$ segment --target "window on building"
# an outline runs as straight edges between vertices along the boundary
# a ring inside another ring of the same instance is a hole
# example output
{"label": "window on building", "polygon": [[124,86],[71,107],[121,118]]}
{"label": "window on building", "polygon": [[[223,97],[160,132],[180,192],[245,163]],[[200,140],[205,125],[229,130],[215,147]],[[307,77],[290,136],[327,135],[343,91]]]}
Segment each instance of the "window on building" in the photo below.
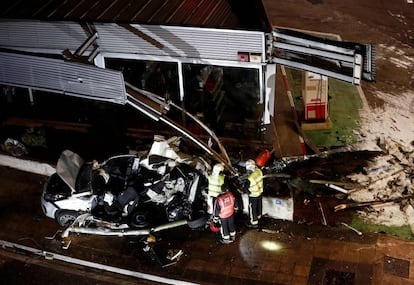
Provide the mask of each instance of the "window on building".
{"label": "window on building", "polygon": [[185,88],[184,105],[187,110],[194,114],[197,114],[220,135],[226,135],[234,133],[245,133],[248,123],[252,126],[260,124],[263,109],[260,103],[259,70],[251,68],[229,67],[207,65],[187,64],[183,64],[184,80]]}
{"label": "window on building", "polygon": [[162,97],[170,99],[177,103],[180,101],[179,95],[178,78],[178,70],[177,63],[151,61],[127,59],[114,59],[110,58],[105,60],[106,68],[122,71],[125,81],[138,88],[149,91]]}

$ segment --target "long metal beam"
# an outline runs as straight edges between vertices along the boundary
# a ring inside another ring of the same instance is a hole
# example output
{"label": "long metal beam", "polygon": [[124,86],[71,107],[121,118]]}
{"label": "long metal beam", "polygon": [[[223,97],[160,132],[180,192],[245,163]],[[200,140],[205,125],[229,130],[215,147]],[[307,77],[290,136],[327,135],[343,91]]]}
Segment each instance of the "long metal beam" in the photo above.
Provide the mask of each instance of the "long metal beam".
{"label": "long metal beam", "polygon": [[147,280],[161,284],[191,285],[195,285],[198,283],[194,283],[186,281],[159,276],[141,272],[134,271],[122,268],[112,266],[89,261],[71,257],[37,248],[34,248],[11,242],[3,240],[0,240],[0,246],[3,248],[7,248],[24,252],[31,253],[35,255],[43,257],[48,260],[57,260],[76,265],[104,271],[141,279],[142,280]]}
{"label": "long metal beam", "polygon": [[294,45],[295,44],[284,43],[278,42],[274,42],[273,47],[281,49],[285,51],[295,51],[304,54],[308,55],[312,55],[321,57],[334,60],[340,62],[344,62],[353,63],[354,61],[354,54],[348,55],[350,54],[345,54],[328,51],[315,49],[310,47]]}
{"label": "long metal beam", "polygon": [[[207,133],[211,135],[213,139],[215,139],[223,153],[224,154],[220,154],[211,147],[189,131],[185,127],[181,126],[163,114],[162,109],[162,105],[168,106],[168,103],[160,102],[154,95],[154,101],[152,102],[157,102],[159,104],[157,107],[153,105],[146,103],[145,100],[140,100],[135,97],[141,96],[141,92],[148,93],[148,92],[138,89],[128,84],[126,87],[127,89],[127,103],[152,119],[156,121],[159,121],[166,125],[175,130],[210,155],[215,158],[218,162],[222,163],[227,170],[234,174],[237,173],[231,164],[231,163],[224,148],[212,130],[208,129],[203,123],[200,126],[207,129]],[[188,113],[186,112],[183,114],[188,115]]]}
{"label": "long metal beam", "polygon": [[276,63],[294,68],[306,70],[358,85],[362,80],[375,81],[375,50],[372,45],[338,41],[318,37],[292,30],[275,28],[272,32],[272,37],[269,39],[270,43],[270,61]]}
{"label": "long metal beam", "polygon": [[352,56],[355,52],[355,50],[351,48],[348,48],[332,44],[334,41],[327,43],[325,39],[321,38],[314,37],[307,34],[294,31],[286,29],[273,29],[272,33],[273,37],[277,39],[277,41],[281,41],[295,43],[299,45],[311,47],[315,49],[321,50],[330,51],[340,54],[346,54]]}
{"label": "long metal beam", "polygon": [[231,165],[230,159],[225,149],[220,140],[216,135],[213,130],[206,126],[203,122],[193,115],[186,110],[176,104],[170,100],[166,101],[161,97],[151,92],[139,89],[126,82],[127,89],[134,90],[134,95],[137,100],[138,98],[140,102],[145,102],[151,106],[154,106],[154,112],[150,117],[157,116],[161,116],[165,111],[170,109],[171,107],[176,109],[182,114],[187,117],[201,127],[210,138],[213,139],[218,146],[227,164]]}
{"label": "long metal beam", "polygon": [[359,82],[361,81],[356,78],[354,78],[351,74],[347,75],[331,71],[327,71],[326,69],[317,67],[311,65],[298,62],[292,62],[291,60],[278,58],[274,58],[274,62],[278,64],[302,70],[305,70],[337,79],[347,82],[357,84],[361,83]]}

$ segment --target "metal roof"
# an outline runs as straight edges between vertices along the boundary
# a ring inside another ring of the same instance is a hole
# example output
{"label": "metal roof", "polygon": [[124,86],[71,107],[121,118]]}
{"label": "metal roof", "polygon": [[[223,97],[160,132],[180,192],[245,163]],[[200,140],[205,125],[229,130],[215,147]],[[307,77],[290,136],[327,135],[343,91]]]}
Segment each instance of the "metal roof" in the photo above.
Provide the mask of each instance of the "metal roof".
{"label": "metal roof", "polygon": [[30,19],[56,21],[97,22],[130,23],[144,24],[185,26],[219,28],[269,31],[271,27],[268,20],[261,0],[141,0],[35,0],[1,0],[0,5],[0,18],[13,19]]}

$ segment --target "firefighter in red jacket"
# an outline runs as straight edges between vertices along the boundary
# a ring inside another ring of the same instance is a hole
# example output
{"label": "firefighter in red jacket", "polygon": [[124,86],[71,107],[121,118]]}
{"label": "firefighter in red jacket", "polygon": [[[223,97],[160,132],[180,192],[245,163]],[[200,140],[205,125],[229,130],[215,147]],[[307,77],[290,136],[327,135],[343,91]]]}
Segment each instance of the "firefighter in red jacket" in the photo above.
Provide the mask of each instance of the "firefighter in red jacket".
{"label": "firefighter in red jacket", "polygon": [[213,215],[214,216],[213,221],[217,222],[219,219],[221,223],[221,237],[220,242],[226,244],[232,243],[235,239],[236,233],[234,225],[234,213],[237,208],[237,202],[234,196],[231,192],[227,191],[217,197],[214,204]]}

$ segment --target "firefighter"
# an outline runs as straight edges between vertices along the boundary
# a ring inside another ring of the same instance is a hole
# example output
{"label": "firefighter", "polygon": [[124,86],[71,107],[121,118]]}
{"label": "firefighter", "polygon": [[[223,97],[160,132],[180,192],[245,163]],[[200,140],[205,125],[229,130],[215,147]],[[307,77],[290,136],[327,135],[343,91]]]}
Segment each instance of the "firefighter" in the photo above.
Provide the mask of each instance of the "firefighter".
{"label": "firefighter", "polygon": [[209,197],[208,205],[213,206],[215,202],[215,199],[224,191],[225,187],[225,175],[223,174],[224,168],[223,164],[218,163],[214,165],[211,175],[209,175],[208,180],[208,199]]}
{"label": "firefighter", "polygon": [[247,227],[252,228],[258,228],[258,224],[262,214],[262,204],[263,182],[263,174],[260,168],[257,167],[255,161],[250,158],[246,163],[245,168],[248,175],[243,188],[244,192],[248,194],[249,199],[248,212],[249,220],[246,224]]}
{"label": "firefighter", "polygon": [[237,202],[233,194],[229,191],[225,191],[225,192],[219,195],[215,200],[213,212],[213,222],[217,222],[220,221],[221,225],[220,233],[221,231],[221,237],[220,242],[226,244],[232,243],[235,239],[236,233],[234,225],[234,213],[237,208]]}

